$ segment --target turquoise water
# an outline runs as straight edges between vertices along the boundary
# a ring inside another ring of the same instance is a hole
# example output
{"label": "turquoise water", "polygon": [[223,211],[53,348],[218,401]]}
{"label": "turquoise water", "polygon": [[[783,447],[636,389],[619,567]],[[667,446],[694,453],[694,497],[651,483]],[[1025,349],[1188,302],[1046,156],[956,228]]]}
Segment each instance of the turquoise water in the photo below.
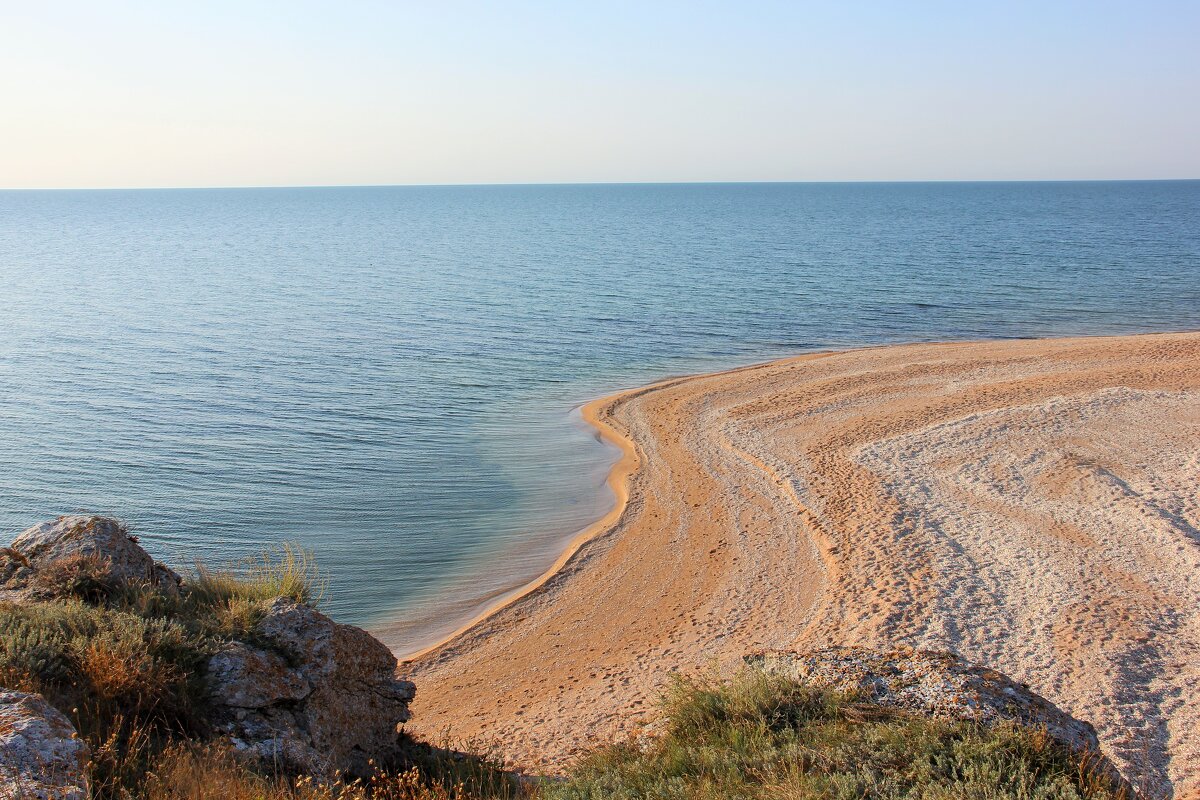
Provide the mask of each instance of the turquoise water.
{"label": "turquoise water", "polygon": [[918,340],[1116,333],[1200,327],[1200,181],[1140,183],[634,185],[138,191],[0,192],[0,531],[6,536],[51,515],[82,509],[115,513],[129,520],[156,555],[175,562],[229,560],[286,538],[313,548],[331,583],[330,611],[342,620],[387,627],[391,643],[402,648],[453,624],[483,600],[538,574],[569,537],[608,507],[603,480],[611,455],[571,411],[588,398],[671,374],[707,370],[813,349]]}

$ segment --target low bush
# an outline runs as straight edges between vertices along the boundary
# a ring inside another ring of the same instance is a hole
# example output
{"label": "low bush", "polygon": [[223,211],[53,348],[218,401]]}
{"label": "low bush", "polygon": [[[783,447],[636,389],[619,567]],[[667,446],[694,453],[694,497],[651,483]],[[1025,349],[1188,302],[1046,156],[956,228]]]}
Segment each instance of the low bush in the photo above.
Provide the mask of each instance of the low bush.
{"label": "low bush", "polygon": [[1044,732],[1007,724],[987,727],[968,722],[937,720],[885,709],[859,698],[820,691],[790,680],[749,671],[730,682],[678,680],[664,704],[663,732],[643,748],[628,743],[604,748],[587,757],[564,783],[544,788],[545,800],[571,800],[781,798],[788,800],[831,800],[867,798],[882,800],[1118,800],[1128,795],[1091,757],[1066,750]]}
{"label": "low bush", "polygon": [[95,604],[105,602],[119,587],[111,580],[106,562],[98,555],[76,555],[55,561],[34,573],[33,588],[37,595],[45,599],[76,599]]}
{"label": "low bush", "polygon": [[0,684],[40,691],[57,707],[86,701],[96,705],[100,712],[180,720],[190,711],[191,682],[201,660],[209,654],[209,642],[176,621],[141,617],[127,612],[89,605],[77,600],[30,604],[0,603]]}

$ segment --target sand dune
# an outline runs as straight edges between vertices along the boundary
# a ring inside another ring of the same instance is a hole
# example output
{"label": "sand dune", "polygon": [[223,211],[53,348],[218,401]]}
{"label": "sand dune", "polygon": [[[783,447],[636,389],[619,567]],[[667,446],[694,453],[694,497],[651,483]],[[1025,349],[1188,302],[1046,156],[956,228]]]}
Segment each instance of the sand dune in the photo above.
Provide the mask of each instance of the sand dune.
{"label": "sand dune", "polygon": [[584,747],[628,733],[650,720],[655,699],[671,671],[733,667],[749,649],[846,644],[948,648],[1009,673],[1096,727],[1106,751],[1128,774],[1180,795],[1200,788],[1200,433],[1200,333],[1132,337],[899,346],[801,357],[724,373],[676,380],[598,401],[587,409],[599,425],[634,444],[614,477],[628,502],[578,542],[578,550],[532,591],[404,667],[419,686],[413,725],[423,734],[492,739],[508,758],[533,770],[558,768]]}

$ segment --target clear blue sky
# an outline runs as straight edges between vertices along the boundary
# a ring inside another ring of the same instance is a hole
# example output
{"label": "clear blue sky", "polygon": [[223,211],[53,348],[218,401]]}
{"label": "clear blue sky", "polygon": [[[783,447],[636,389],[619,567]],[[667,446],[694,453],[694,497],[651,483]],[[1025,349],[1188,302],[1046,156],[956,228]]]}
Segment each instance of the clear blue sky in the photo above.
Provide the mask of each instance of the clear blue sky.
{"label": "clear blue sky", "polygon": [[1200,177],[1200,2],[652,2],[252,2],[0,2],[0,187],[67,187],[635,181],[1163,178]]}

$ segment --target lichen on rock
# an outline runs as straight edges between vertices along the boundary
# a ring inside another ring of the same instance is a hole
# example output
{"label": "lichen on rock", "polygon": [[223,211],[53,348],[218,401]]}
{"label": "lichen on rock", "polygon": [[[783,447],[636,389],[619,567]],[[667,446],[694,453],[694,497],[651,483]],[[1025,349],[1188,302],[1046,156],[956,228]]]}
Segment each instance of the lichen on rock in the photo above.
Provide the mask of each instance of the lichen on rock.
{"label": "lichen on rock", "polygon": [[368,773],[368,761],[385,757],[396,748],[398,726],[409,719],[408,704],[416,692],[412,682],[395,679],[396,659],[384,645],[362,629],[336,623],[313,608],[279,597],[255,627],[253,638],[261,647],[235,642],[211,657],[207,670],[217,724],[242,754],[294,771],[312,774]]}
{"label": "lichen on rock", "polygon": [[87,766],[89,755],[88,746],[77,737],[75,730],[67,718],[37,694],[0,690],[0,797],[24,798],[42,800],[85,800],[89,795]]}
{"label": "lichen on rock", "polygon": [[180,576],[154,560],[118,520],[99,516],[71,515],[59,517],[28,528],[16,537],[9,548],[4,549],[0,566],[0,591],[10,599],[54,595],[53,587],[43,580],[40,584],[36,578],[49,576],[56,571],[73,570],[77,573],[87,572],[95,581],[109,588],[129,583],[144,583],[164,591],[177,592],[181,582]]}

